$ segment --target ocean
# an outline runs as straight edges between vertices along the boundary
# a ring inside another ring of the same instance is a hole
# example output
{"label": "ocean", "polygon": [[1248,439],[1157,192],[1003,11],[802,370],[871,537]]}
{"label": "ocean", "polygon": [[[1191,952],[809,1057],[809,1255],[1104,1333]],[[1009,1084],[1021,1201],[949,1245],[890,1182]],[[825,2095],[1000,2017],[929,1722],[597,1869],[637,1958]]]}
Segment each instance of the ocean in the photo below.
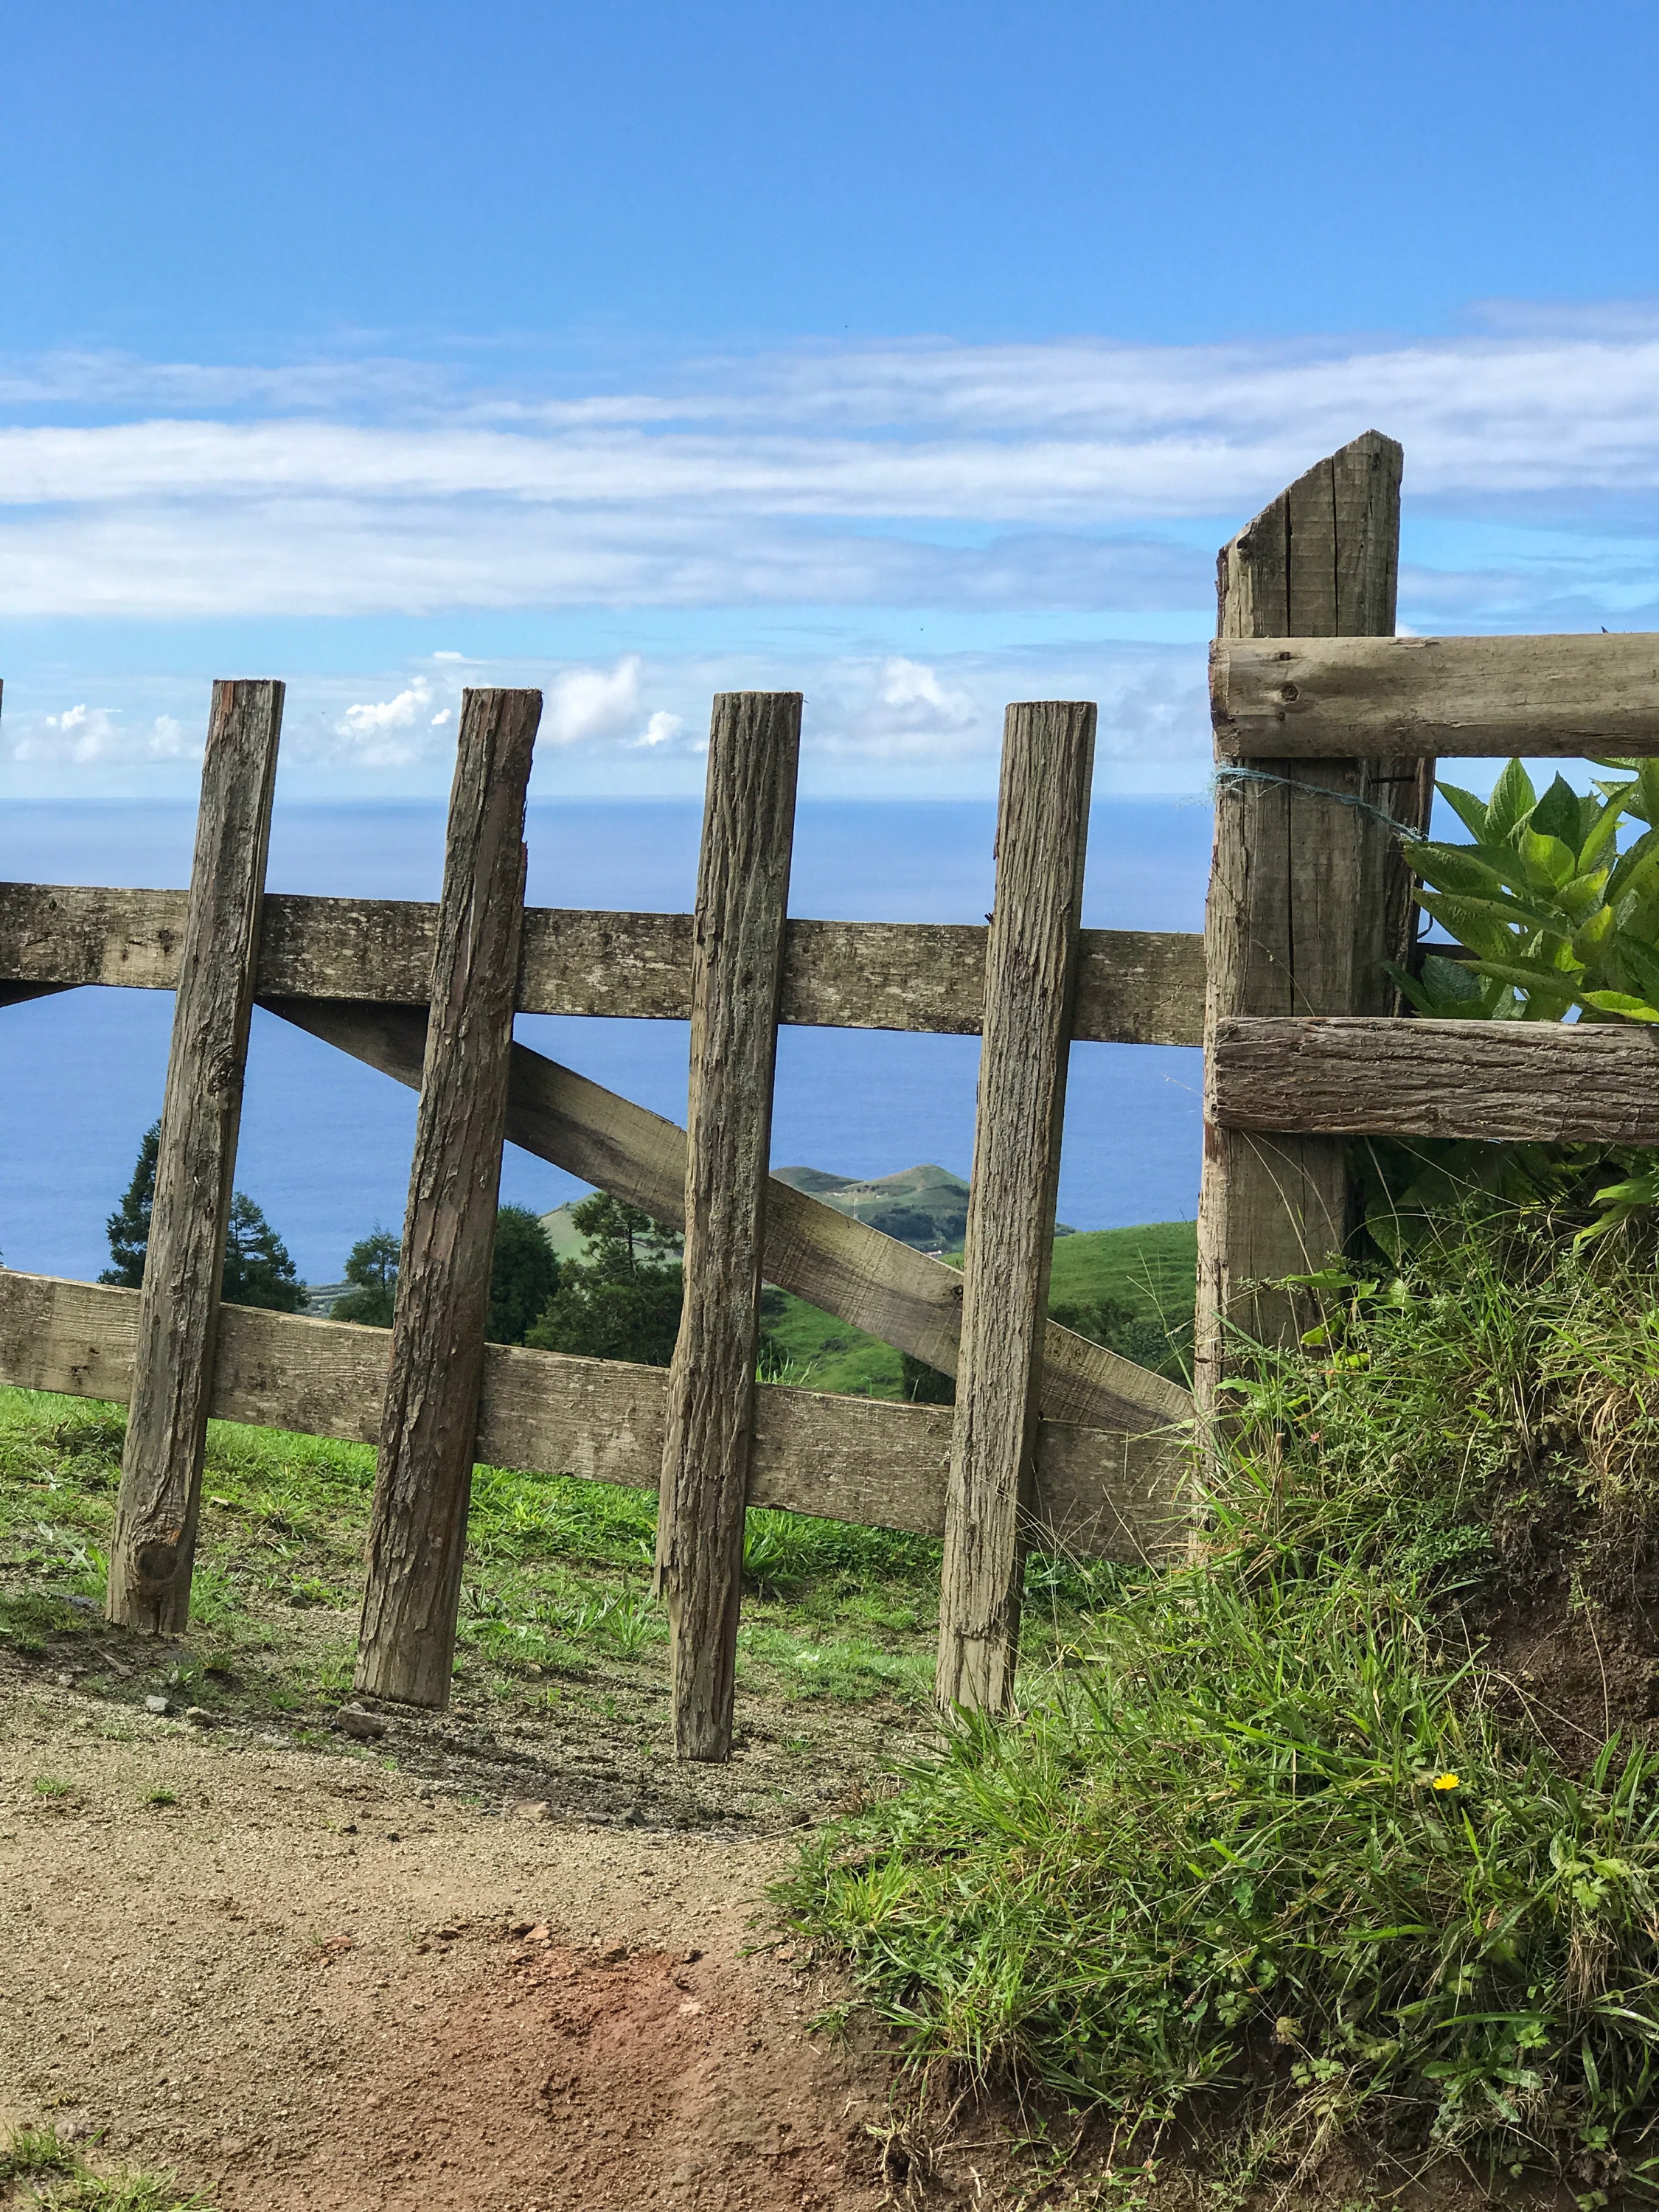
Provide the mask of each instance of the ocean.
{"label": "ocean", "polygon": [[[0,1261],[14,1268],[88,1279],[109,1262],[104,1222],[129,1179],[142,1133],[161,1110],[172,1008],[170,993],[86,988],[0,1010],[6,1048],[0,1095]],[[235,1181],[266,1211],[307,1280],[337,1281],[350,1244],[376,1225],[401,1225],[413,1137],[415,1097],[403,1088],[256,1009]],[[970,1165],[978,1039],[786,1028],[779,1039],[773,1162],[875,1177],[928,1160],[966,1175]],[[1200,1054],[1188,1048],[1079,1044],[1073,1048],[1060,1194],[1060,1218],[1081,1230],[1193,1216],[1200,1169]],[[799,812],[790,910],[820,919],[981,921],[992,904],[994,808],[987,802],[802,801]],[[692,801],[532,801],[527,831],[532,904],[684,912],[693,903],[700,807]],[[273,891],[382,897],[435,898],[442,866],[444,810],[441,802],[285,804],[278,798],[267,882]],[[0,813],[0,878],[48,883],[176,887],[188,882],[195,809],[179,803],[14,801]],[[1092,811],[1084,921],[1090,927],[1200,928],[1211,830],[1208,804],[1113,799]],[[520,1016],[520,1041],[679,1122],[685,1118],[687,1033],[681,1023]],[[501,1197],[544,1211],[584,1188],[573,1177],[508,1146]]]}

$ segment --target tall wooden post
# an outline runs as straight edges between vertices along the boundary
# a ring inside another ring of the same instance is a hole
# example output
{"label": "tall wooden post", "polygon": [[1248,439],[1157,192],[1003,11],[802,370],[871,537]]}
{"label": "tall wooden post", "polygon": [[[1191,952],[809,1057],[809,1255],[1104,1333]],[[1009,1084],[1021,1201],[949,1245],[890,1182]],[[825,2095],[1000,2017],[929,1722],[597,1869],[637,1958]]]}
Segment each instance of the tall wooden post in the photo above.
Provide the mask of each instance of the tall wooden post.
{"label": "tall wooden post", "polygon": [[675,1747],[679,1757],[716,1761],[730,1756],[744,1514],[751,1448],[773,1089],[802,704],[800,694],[718,696],[714,703],[704,823],[694,922],[683,1316],[669,1376],[655,1581],[669,1610]]}
{"label": "tall wooden post", "polygon": [[[1218,756],[1212,866],[1206,915],[1207,1030],[1231,1016],[1391,1013],[1398,1009],[1382,962],[1406,957],[1414,927],[1410,878],[1393,824],[1425,829],[1433,792],[1433,761],[1336,759],[1232,762]],[[1395,441],[1370,431],[1309,471],[1252,521],[1218,556],[1219,637],[1392,635],[1395,616],[1402,450]],[[1279,1278],[1316,1268],[1344,1245],[1355,1223],[1347,1144],[1340,1139],[1255,1135],[1219,1129],[1206,1120],[1200,1203],[1195,1382],[1200,1412],[1211,1412],[1226,1366],[1225,1331],[1230,1326],[1269,1345],[1291,1341],[1310,1322],[1294,1293],[1270,1286]]]}
{"label": "tall wooden post", "polygon": [[135,1370],[109,1568],[107,1611],[111,1620],[151,1633],[179,1633],[186,1625],[251,1012],[283,691],[281,683],[222,681],[214,684],[191,878],[180,958],[135,1357]]}
{"label": "tall wooden post", "polygon": [[1050,702],[1007,708],[1000,792],[995,900],[989,933],[975,1144],[964,1252],[962,1322],[945,1520],[936,1694],[941,1705],[998,1711],[1011,1696],[1017,1654],[1023,1566],[1022,1514],[1030,1498],[1074,987],[1096,723],[1094,705]]}
{"label": "tall wooden post", "polygon": [[449,1697],[483,1358],[523,915],[525,798],[542,703],[540,692],[487,690],[465,693],[434,959],[431,1002],[378,1461],[356,1680],[357,1689],[416,1705],[442,1707]]}

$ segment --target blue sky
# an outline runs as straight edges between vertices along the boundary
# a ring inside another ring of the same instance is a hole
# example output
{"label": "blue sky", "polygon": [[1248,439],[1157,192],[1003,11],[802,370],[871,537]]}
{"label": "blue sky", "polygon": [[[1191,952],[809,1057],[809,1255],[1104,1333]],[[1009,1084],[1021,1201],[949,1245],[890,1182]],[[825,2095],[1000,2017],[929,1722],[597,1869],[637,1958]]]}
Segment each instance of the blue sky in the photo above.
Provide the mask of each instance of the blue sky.
{"label": "blue sky", "polygon": [[315,797],[441,791],[464,682],[539,681],[547,691],[543,792],[692,792],[710,691],[756,684],[805,690],[809,791],[979,794],[992,787],[1002,702],[1034,694],[1099,699],[1103,785],[1129,792],[1198,789],[1208,759],[1201,675],[1214,546],[1308,461],[1372,424],[1403,439],[1408,454],[1401,619],[1415,629],[1659,628],[1659,225],[1655,224],[1659,15],[1650,5],[937,4],[609,5],[15,4],[0,4],[0,793],[187,793],[215,672],[289,678],[283,789]]}

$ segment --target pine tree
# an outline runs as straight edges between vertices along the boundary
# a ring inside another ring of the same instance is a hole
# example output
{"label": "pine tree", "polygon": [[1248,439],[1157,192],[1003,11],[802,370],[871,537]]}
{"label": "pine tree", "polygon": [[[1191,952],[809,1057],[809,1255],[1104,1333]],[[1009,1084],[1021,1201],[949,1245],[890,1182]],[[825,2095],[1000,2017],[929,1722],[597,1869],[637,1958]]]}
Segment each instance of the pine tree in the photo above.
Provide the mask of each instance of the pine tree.
{"label": "pine tree", "polygon": [[683,1302],[683,1270],[677,1256],[684,1246],[681,1237],[637,1207],[598,1192],[572,1210],[572,1223],[587,1240],[584,1257],[561,1268],[559,1287],[525,1339],[531,1346],[666,1367],[672,1359]]}
{"label": "pine tree", "polygon": [[[306,1294],[283,1242],[253,1201],[240,1191],[234,1194],[227,1235],[221,1297],[228,1303],[288,1311],[299,1310]],[[98,1279],[103,1283],[136,1289],[143,1285],[156,1179],[160,1127],[159,1121],[144,1133],[131,1183],[119,1206],[106,1222],[113,1264]]]}
{"label": "pine tree", "polygon": [[305,1304],[305,1290],[285,1245],[257,1205],[243,1193],[234,1193],[228,1226],[222,1295],[226,1303],[288,1312],[298,1311]]}
{"label": "pine tree", "polygon": [[142,1286],[156,1176],[160,1127],[159,1120],[143,1135],[131,1182],[118,1209],[106,1221],[113,1265],[98,1278],[101,1283],[136,1289]]}

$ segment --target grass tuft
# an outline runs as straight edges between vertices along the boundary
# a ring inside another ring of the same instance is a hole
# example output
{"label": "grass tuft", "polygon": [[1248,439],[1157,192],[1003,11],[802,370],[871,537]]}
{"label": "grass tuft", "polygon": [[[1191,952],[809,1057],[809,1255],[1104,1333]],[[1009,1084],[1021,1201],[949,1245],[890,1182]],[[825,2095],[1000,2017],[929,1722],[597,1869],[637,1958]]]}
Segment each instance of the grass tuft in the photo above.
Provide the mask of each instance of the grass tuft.
{"label": "grass tuft", "polygon": [[208,2200],[196,2192],[182,2192],[171,2178],[129,2172],[111,2177],[94,2172],[68,2142],[49,2126],[28,2125],[12,2131],[0,2146],[0,2184],[21,2180],[40,2185],[16,2201],[50,2212],[215,2212]]}
{"label": "grass tuft", "polygon": [[902,1789],[814,1837],[781,1895],[793,1928],[842,1952],[914,2062],[1039,2082],[1076,2107],[1106,2107],[1131,2142],[1179,2116],[1224,2149],[1236,2172],[1307,2172],[1340,2138],[1409,2160],[1451,2153],[1494,2169],[1547,2166],[1585,2190],[1659,2191],[1659,1750],[1610,1733],[1567,1756],[1506,1697],[1480,1639],[1481,1609],[1567,1583],[1581,1607],[1615,1601],[1659,1522],[1659,1304],[1652,1271],[1629,1255],[1574,1255],[1569,1239],[1528,1226],[1452,1230],[1390,1285],[1328,1278],[1324,1319],[1298,1350],[1256,1360],[1213,1500],[1208,1557],[1136,1588],[1091,1616],[1073,1665],[1037,1680],[1012,1723],[959,1720],[937,1756],[904,1767]]}

